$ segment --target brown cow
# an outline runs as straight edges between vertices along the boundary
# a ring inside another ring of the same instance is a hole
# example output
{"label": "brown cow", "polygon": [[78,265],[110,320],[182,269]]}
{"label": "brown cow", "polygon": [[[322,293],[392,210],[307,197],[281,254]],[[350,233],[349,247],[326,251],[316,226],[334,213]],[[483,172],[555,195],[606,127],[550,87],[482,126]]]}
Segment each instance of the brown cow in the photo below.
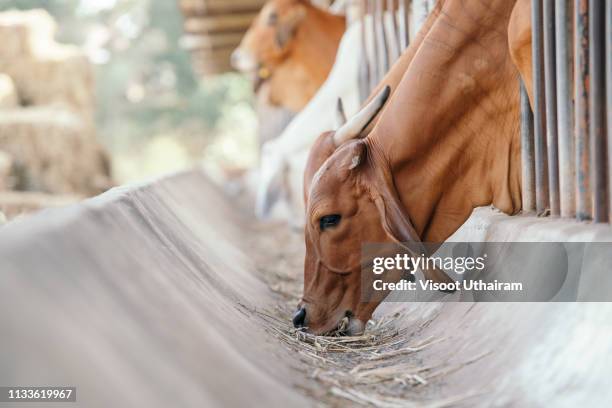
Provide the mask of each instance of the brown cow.
{"label": "brown cow", "polygon": [[244,72],[256,72],[258,85],[263,81],[270,81],[270,103],[298,112],[307,104],[326,79],[333,65],[338,46],[346,26],[344,17],[332,14],[313,5],[307,0],[270,0],[263,8],[232,56],[232,63],[235,68]]}
{"label": "brown cow", "polygon": [[[520,139],[519,134],[519,71],[513,61],[513,55],[523,74],[529,76],[527,60],[516,58],[523,55],[531,22],[522,16],[529,0],[493,0],[486,2],[454,0],[440,0],[421,32],[421,40],[413,43],[399,63],[405,71],[399,84],[391,82],[395,90],[370,133],[367,126],[384,102],[389,89],[378,93],[364,110],[337,131],[323,134],[312,149],[305,177],[306,199],[306,253],[304,279],[304,295],[293,320],[294,325],[319,334],[336,329],[340,321],[349,317],[348,334],[360,333],[379,302],[361,303],[360,257],[362,244],[366,242],[407,243],[412,254],[427,253],[421,242],[443,242],[465,222],[474,208],[491,204],[508,214],[516,214],[521,207]],[[447,281],[449,277],[438,271],[424,271],[426,278],[436,281]]]}

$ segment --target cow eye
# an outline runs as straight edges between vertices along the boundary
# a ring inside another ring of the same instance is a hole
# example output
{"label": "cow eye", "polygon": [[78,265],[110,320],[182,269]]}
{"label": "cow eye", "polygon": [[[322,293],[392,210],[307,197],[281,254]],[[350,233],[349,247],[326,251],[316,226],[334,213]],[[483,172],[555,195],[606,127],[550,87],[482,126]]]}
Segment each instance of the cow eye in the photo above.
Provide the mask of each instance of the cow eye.
{"label": "cow eye", "polygon": [[271,12],[268,16],[267,24],[270,26],[275,26],[278,20],[278,14],[275,12]]}
{"label": "cow eye", "polygon": [[341,219],[341,216],[337,214],[332,214],[334,215],[327,215],[320,218],[320,230],[323,231],[327,229],[328,228],[334,227],[338,225]]}

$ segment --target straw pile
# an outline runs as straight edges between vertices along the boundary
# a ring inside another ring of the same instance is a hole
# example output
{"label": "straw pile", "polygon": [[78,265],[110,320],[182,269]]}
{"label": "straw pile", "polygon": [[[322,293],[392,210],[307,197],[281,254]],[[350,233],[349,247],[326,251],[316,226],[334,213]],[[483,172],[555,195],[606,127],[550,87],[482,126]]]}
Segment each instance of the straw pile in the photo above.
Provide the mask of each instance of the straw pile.
{"label": "straw pile", "polygon": [[2,191],[11,189],[13,185],[13,163],[12,156],[7,153],[7,152],[0,150],[0,192]]}
{"label": "straw pile", "polygon": [[[96,139],[93,121],[94,101],[94,88],[92,67],[84,54],[76,47],[55,43],[56,24],[45,10],[11,11],[0,13],[0,120],[0,190],[36,191],[40,193],[85,196],[98,194],[111,186],[109,158]],[[25,208],[35,208],[50,199],[40,196],[24,196]],[[9,199],[13,204],[18,194]]]}
{"label": "straw pile", "polygon": [[404,314],[398,313],[369,322],[362,336],[342,336],[340,331],[326,336],[316,336],[291,327],[291,314],[302,294],[303,246],[303,235],[290,232],[285,226],[257,224],[251,236],[256,237],[247,249],[261,274],[278,297],[276,308],[271,310],[251,309],[244,306],[245,312],[257,316],[264,328],[293,354],[299,356],[299,362],[293,368],[305,374],[311,380],[297,385],[304,393],[320,402],[321,406],[371,406],[388,408],[407,407],[444,407],[469,404],[470,399],[476,396],[473,392],[441,398],[438,393],[432,392],[446,376],[486,356],[487,352],[472,358],[457,358],[456,351],[439,357],[436,363],[424,363],[423,353],[429,353],[440,345],[440,349],[453,350],[448,344],[453,338],[424,336],[423,331],[437,316],[432,314],[427,321],[415,320],[414,324],[406,326],[408,320]]}
{"label": "straw pile", "polygon": [[88,116],[92,116],[94,103],[93,71],[90,63],[80,49],[74,46],[59,44],[54,41],[54,36],[57,29],[55,22],[47,12],[42,10],[32,10],[30,11],[11,11],[0,13],[0,70],[10,76],[14,82],[23,105],[42,105],[58,103],[65,104],[71,109]]}
{"label": "straw pile", "polygon": [[110,187],[108,158],[103,150],[93,139],[93,129],[78,116],[69,111],[51,107],[31,107],[22,109],[0,110],[0,148],[11,156],[18,178],[15,188],[19,190],[44,192],[58,194],[78,193],[88,195],[94,195]]}
{"label": "straw pile", "polygon": [[0,109],[9,108],[13,108],[17,106],[19,102],[17,92],[13,80],[7,74],[0,73]]}

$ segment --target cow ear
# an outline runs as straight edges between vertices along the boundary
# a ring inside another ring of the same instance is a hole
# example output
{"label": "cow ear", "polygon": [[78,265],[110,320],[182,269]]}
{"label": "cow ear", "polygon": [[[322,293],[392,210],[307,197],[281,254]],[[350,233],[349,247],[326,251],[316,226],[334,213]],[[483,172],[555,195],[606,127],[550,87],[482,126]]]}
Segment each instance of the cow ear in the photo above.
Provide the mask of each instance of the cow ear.
{"label": "cow ear", "polygon": [[[375,199],[375,204],[379,212],[383,228],[391,240],[408,250],[412,256],[417,257],[423,255],[428,256],[429,254],[411,222],[408,216],[402,208],[398,198],[389,191],[383,194],[379,194]],[[445,272],[435,268],[422,269],[425,279],[440,283],[450,283],[455,282]]]}
{"label": "cow ear", "polygon": [[424,250],[424,247],[419,236],[413,226],[409,218],[396,201],[397,199],[390,194],[379,194],[374,201],[379,213],[383,227],[387,235],[395,242],[407,247],[413,253],[418,253]]}
{"label": "cow ear", "polygon": [[279,48],[284,49],[291,39],[293,38],[298,27],[306,15],[306,7],[302,4],[298,4],[286,15],[279,22],[276,33],[276,41]]}
{"label": "cow ear", "polygon": [[362,140],[358,140],[353,143],[348,147],[349,151],[347,155],[345,161],[344,159],[341,165],[343,170],[353,171],[362,165],[366,161],[367,155],[367,147],[366,143]]}

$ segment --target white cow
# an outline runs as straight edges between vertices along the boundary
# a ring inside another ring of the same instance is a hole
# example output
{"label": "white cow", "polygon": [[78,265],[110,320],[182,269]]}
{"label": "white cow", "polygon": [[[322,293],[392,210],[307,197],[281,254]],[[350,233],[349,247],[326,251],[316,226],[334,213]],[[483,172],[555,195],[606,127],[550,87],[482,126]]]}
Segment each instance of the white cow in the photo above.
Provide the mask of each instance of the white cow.
{"label": "white cow", "polygon": [[[363,39],[361,33],[362,20],[358,20],[349,26],[341,41],[334,65],[326,81],[311,101],[293,120],[279,137],[265,143],[262,148],[261,164],[257,189],[255,211],[259,218],[268,218],[274,205],[281,199],[289,205],[289,211],[285,213],[289,222],[296,227],[302,227],[304,221],[303,184],[303,175],[311,145],[321,133],[336,128],[338,98],[342,100],[346,116],[351,117],[358,112],[360,106],[359,95],[359,87],[360,65],[362,61]],[[373,50],[372,17],[368,15],[364,20],[366,33],[367,51]],[[384,20],[386,33],[390,36],[393,29],[392,14],[386,13]],[[420,25],[412,11],[411,16],[411,38]]]}

